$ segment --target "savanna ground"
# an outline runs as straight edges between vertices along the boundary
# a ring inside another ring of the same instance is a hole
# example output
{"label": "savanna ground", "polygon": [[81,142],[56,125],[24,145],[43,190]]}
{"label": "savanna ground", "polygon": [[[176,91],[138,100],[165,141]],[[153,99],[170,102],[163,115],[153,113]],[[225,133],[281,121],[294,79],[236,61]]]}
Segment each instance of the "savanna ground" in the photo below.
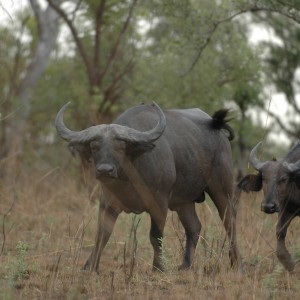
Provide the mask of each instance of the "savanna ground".
{"label": "savanna ground", "polygon": [[[137,216],[123,214],[119,217],[112,236],[102,256],[100,275],[80,271],[93,246],[97,217],[97,203],[90,201],[86,191],[78,183],[78,179],[71,177],[67,161],[64,168],[55,167],[49,170],[19,171],[16,179],[9,182],[0,182],[0,252],[0,299],[185,299],[300,299],[300,269],[290,273],[286,272],[278,262],[275,253],[275,235],[276,215],[266,215],[260,212],[261,195],[242,195],[238,208],[238,243],[244,262],[244,271],[242,275],[231,269],[228,257],[228,246],[224,230],[215,208],[209,199],[196,207],[202,223],[201,237],[198,246],[193,270],[180,272],[176,268],[181,262],[184,233],[175,213],[169,212],[165,231],[163,260],[166,268],[166,273],[151,272],[152,249],[149,239],[149,217],[145,214]],[[287,244],[296,259],[300,255],[300,221],[295,219],[289,229]]]}

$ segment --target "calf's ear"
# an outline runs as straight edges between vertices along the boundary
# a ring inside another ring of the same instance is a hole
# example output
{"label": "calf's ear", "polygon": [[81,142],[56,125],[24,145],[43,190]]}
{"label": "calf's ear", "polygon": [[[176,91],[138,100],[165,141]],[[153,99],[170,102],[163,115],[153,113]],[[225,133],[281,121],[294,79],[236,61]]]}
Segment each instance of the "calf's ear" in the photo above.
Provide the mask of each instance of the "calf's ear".
{"label": "calf's ear", "polygon": [[248,193],[252,191],[255,192],[257,192],[261,190],[262,188],[262,177],[261,173],[256,174],[258,175],[251,174],[247,175],[239,181],[237,185],[238,187],[239,188]]}

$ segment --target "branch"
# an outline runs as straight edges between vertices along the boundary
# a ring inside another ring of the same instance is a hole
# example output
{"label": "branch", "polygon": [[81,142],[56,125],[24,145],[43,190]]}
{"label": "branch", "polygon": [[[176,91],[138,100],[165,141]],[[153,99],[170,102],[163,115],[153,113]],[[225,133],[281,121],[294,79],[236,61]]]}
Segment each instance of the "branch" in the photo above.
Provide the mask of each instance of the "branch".
{"label": "branch", "polygon": [[11,15],[8,10],[4,7],[4,6],[0,1],[0,5],[1,9],[3,9],[6,14],[7,14],[11,21],[13,21],[13,19]]}
{"label": "branch", "polygon": [[300,109],[298,105],[294,96],[295,92],[293,92],[293,96],[287,97],[287,102],[292,106],[296,113],[300,114]]}
{"label": "branch", "polygon": [[54,0],[47,0],[47,1],[51,6],[62,18],[65,21],[69,28],[74,39],[76,45],[82,58],[87,70],[88,75],[90,83],[92,83],[92,78],[93,70],[91,62],[88,57],[86,50],[84,47],[84,45],[79,37],[78,33],[72,21],[70,20],[69,19],[67,15],[60,6],[55,3],[54,4]]}
{"label": "branch", "polygon": [[5,224],[7,216],[8,216],[12,209],[16,200],[16,193],[14,193],[14,197],[12,202],[10,206],[7,211],[3,214],[2,227],[2,231],[3,239],[2,246],[0,254],[1,255],[3,254],[6,240],[6,236],[7,236],[5,228]]}
{"label": "branch", "polygon": [[[20,38],[14,39],[16,47],[16,50],[12,60],[12,67],[8,67],[5,62],[1,62],[5,69],[7,69],[6,71],[9,81],[8,87],[7,91],[2,98],[3,98],[0,104],[3,105],[2,109],[3,117],[0,117],[1,122],[7,119],[16,114],[19,109],[18,107],[15,111],[10,111],[12,105],[11,100],[14,94],[16,94],[20,84],[19,81],[19,73],[22,73],[21,68],[22,46],[22,37],[24,36],[26,29],[26,25],[29,20],[29,16],[22,20],[21,25],[20,32],[19,34]],[[3,152],[4,148],[5,148],[4,143],[0,152]]]}
{"label": "branch", "polygon": [[78,1],[78,2],[75,7],[74,11],[72,13],[72,17],[71,22],[73,23],[75,19],[76,15],[76,11],[77,12],[79,8],[82,3],[82,0]]}
{"label": "branch", "polygon": [[95,29],[95,40],[94,65],[97,69],[97,73],[99,73],[100,65],[99,60],[100,60],[101,40],[101,29],[103,20],[103,16],[105,11],[106,0],[102,0],[97,10],[96,16]]}
{"label": "branch", "polygon": [[269,12],[273,12],[278,13],[293,20],[299,24],[300,24],[300,16],[298,17],[297,17],[290,13],[288,13],[281,9],[273,7],[272,8],[268,7],[258,7],[256,2],[254,5],[247,8],[240,8],[240,10],[226,18],[225,18],[213,23],[212,28],[209,33],[209,35],[205,40],[203,44],[199,47],[198,51],[189,68],[181,74],[179,76],[183,76],[187,75],[190,71],[192,71],[195,66],[199,60],[203,52],[208,45],[213,35],[221,24],[231,21],[238,16],[248,12],[255,13],[264,11]]}
{"label": "branch", "polygon": [[209,36],[206,38],[204,43],[200,46],[198,51],[196,55],[188,69],[183,72],[183,73],[178,76],[180,76],[182,77],[187,75],[190,71],[192,71],[195,66],[199,60],[203,52],[208,45],[213,35],[217,28],[216,24],[211,31]]}
{"label": "branch", "polygon": [[105,106],[106,102],[110,101],[112,105],[117,99],[117,97],[113,100],[110,99],[113,90],[114,90],[119,81],[122,79],[125,74],[131,71],[134,65],[133,58],[126,64],[126,65],[122,71],[118,74],[114,76],[111,82],[111,83],[105,91],[104,94],[104,98],[98,110],[98,114],[102,113]]}
{"label": "branch", "polygon": [[269,110],[267,112],[271,117],[275,119],[275,120],[282,129],[283,131],[289,135],[294,137],[299,138],[299,137],[296,132],[293,131],[288,128],[282,121],[278,116]]}
{"label": "branch", "polygon": [[138,0],[133,0],[131,7],[130,7],[128,15],[125,21],[117,39],[112,49],[111,54],[105,67],[101,75],[101,77],[100,82],[106,74],[109,69],[110,68],[113,61],[116,56],[117,53],[121,42],[124,35],[129,25],[133,12],[135,6]]}
{"label": "branch", "polygon": [[17,50],[15,55],[14,58],[14,62],[12,70],[10,77],[11,87],[13,93],[16,93],[17,89],[19,88],[18,85],[17,81],[18,77],[18,72],[20,72],[20,63],[22,55],[22,41],[21,41],[25,34],[27,24],[29,20],[29,16],[22,21],[20,33],[20,40],[19,38],[16,42],[17,46]]}
{"label": "branch", "polygon": [[181,74],[179,75],[182,77],[187,75],[195,66],[199,60],[203,52],[210,42],[213,35],[216,31],[219,26],[224,23],[230,21],[236,17],[246,12],[245,10],[240,10],[240,11],[226,18],[225,18],[213,23],[212,28],[209,33],[209,36],[205,39],[204,43],[200,46],[197,54],[196,55],[189,68]]}

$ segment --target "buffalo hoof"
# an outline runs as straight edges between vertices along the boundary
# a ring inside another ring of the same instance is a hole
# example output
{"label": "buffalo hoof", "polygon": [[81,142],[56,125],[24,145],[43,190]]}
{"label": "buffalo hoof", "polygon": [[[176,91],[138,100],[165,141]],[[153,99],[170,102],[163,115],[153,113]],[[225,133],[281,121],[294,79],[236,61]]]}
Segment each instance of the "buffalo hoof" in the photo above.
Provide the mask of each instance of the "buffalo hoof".
{"label": "buffalo hoof", "polygon": [[85,273],[96,273],[97,275],[101,275],[100,274],[99,270],[92,270],[84,268],[83,267],[80,271],[80,272]]}
{"label": "buffalo hoof", "polygon": [[278,259],[284,267],[286,270],[290,272],[294,270],[295,266],[295,262],[292,259],[291,255],[289,254],[282,253],[278,252],[277,255]]}
{"label": "buffalo hoof", "polygon": [[179,271],[183,271],[190,270],[192,267],[192,265],[187,263],[181,263],[183,264],[179,266],[178,269]]}
{"label": "buffalo hoof", "polygon": [[82,269],[82,271],[90,271],[91,267],[90,269],[90,260],[88,259],[84,265]]}
{"label": "buffalo hoof", "polygon": [[94,272],[98,274],[98,275],[100,274],[99,269],[99,268],[92,269],[94,268],[92,268],[90,263],[88,259],[87,262],[86,262],[81,270],[83,272]]}
{"label": "buffalo hoof", "polygon": [[295,263],[291,263],[293,262],[289,263],[285,265],[284,266],[287,271],[292,272],[293,271],[295,267]]}

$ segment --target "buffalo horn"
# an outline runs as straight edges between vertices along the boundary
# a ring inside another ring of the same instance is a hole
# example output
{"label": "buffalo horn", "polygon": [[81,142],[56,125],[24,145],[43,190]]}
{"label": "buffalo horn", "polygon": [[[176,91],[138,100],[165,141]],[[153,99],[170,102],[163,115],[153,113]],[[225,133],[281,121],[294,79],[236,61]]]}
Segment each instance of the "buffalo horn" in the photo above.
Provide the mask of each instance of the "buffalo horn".
{"label": "buffalo horn", "polygon": [[148,131],[144,132],[139,131],[128,127],[116,124],[109,124],[111,125],[103,124],[90,127],[81,131],[73,131],[67,128],[64,123],[63,116],[66,109],[70,102],[68,102],[61,108],[56,117],[55,124],[57,131],[61,138],[65,139],[69,142],[86,143],[91,141],[94,139],[103,135],[104,130],[108,129],[112,129],[115,133],[118,138],[122,140],[128,141],[134,143],[149,143],[153,142],[159,138],[162,134],[166,126],[166,122],[165,115],[157,104],[153,102],[153,106],[159,115],[159,120],[156,126],[152,129]]}
{"label": "buffalo horn", "polygon": [[254,169],[258,170],[258,171],[262,168],[265,163],[260,161],[257,157],[257,151],[260,146],[263,143],[261,142],[260,142],[251,150],[249,159],[250,163]]}
{"label": "buffalo horn", "polygon": [[282,165],[291,172],[292,172],[292,173],[300,170],[300,160],[299,160],[295,163],[291,163],[285,162],[284,161]]}
{"label": "buffalo horn", "polygon": [[164,114],[160,107],[154,102],[152,104],[153,108],[154,107],[157,112],[159,116],[159,120],[156,126],[152,129],[148,131],[144,132],[140,131],[127,127],[123,126],[122,130],[119,133],[118,139],[119,137],[119,139],[133,143],[151,143],[155,141],[161,136],[165,129],[166,125],[166,119]]}

